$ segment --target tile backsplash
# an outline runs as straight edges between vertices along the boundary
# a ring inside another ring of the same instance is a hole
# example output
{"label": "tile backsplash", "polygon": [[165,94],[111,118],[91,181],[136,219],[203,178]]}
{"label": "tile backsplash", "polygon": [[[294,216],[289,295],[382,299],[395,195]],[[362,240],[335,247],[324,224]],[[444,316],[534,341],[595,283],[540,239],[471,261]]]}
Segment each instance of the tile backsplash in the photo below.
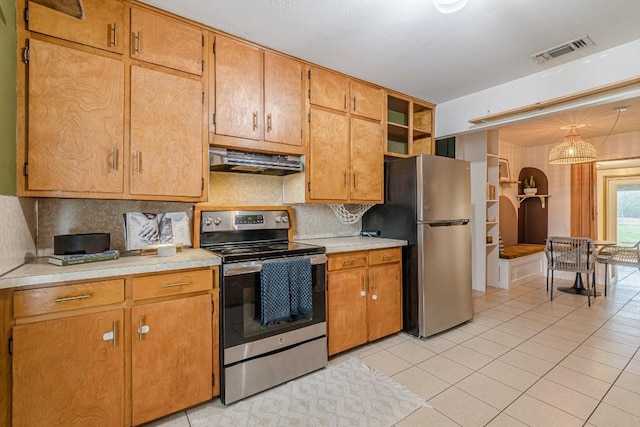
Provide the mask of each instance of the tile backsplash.
{"label": "tile backsplash", "polygon": [[0,236],[2,236],[0,248],[0,275],[5,273],[21,265],[26,261],[36,256],[35,229],[35,200],[8,196],[0,195],[0,228]]}

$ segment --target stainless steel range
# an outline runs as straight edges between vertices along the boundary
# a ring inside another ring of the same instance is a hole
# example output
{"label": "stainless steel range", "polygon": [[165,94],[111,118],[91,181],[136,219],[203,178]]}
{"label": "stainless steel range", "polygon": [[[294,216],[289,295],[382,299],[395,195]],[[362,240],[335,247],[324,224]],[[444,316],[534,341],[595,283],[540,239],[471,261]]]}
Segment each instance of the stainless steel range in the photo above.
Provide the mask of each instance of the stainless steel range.
{"label": "stainless steel range", "polygon": [[326,282],[325,265],[327,260],[324,247],[296,243],[288,240],[291,221],[287,210],[244,210],[240,211],[202,210],[200,221],[200,246],[210,250],[223,259],[220,273],[221,293],[220,326],[221,342],[221,402],[228,404],[326,366],[327,356],[325,301]]}

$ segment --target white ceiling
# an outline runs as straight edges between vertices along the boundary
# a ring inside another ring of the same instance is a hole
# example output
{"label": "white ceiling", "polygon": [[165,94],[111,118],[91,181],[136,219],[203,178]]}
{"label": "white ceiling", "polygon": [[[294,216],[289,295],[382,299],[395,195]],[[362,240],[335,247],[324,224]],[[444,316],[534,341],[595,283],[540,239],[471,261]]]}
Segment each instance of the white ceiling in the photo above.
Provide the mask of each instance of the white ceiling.
{"label": "white ceiling", "polygon": [[[442,15],[433,6],[431,0],[185,0],[143,0],[144,2],[253,42],[437,104],[572,61],[640,38],[640,0],[470,0],[460,12]],[[580,37],[588,34],[595,44],[542,64],[535,63],[529,56]],[[584,111],[584,118],[577,111],[575,118],[544,119],[537,125],[553,128],[557,138],[564,136],[557,128],[567,124],[566,120],[601,122],[600,128],[605,129],[610,122],[601,111],[594,112]],[[622,129],[623,114],[615,130]],[[511,142],[520,143],[523,139],[517,138]],[[506,129],[501,137],[510,135]],[[593,135],[603,135],[602,129]]]}

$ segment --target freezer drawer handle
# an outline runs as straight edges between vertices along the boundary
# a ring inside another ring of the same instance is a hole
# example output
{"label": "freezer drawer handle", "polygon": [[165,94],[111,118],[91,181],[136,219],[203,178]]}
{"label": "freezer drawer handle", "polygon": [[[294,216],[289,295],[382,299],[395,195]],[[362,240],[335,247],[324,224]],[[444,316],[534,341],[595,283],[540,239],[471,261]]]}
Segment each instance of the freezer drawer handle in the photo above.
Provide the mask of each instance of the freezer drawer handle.
{"label": "freezer drawer handle", "polygon": [[448,221],[436,222],[431,222],[427,224],[432,227],[455,226],[464,225],[465,225],[469,223],[469,219],[465,219],[463,220]]}

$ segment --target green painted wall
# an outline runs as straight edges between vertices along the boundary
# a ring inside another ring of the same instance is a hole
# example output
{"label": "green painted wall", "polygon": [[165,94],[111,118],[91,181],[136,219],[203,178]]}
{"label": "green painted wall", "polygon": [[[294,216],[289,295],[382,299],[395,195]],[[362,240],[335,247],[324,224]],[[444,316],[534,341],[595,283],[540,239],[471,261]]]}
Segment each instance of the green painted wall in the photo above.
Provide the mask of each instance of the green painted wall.
{"label": "green painted wall", "polygon": [[0,0],[0,133],[0,194],[9,195],[16,195],[16,113],[17,105],[16,76],[16,41],[15,0]]}

